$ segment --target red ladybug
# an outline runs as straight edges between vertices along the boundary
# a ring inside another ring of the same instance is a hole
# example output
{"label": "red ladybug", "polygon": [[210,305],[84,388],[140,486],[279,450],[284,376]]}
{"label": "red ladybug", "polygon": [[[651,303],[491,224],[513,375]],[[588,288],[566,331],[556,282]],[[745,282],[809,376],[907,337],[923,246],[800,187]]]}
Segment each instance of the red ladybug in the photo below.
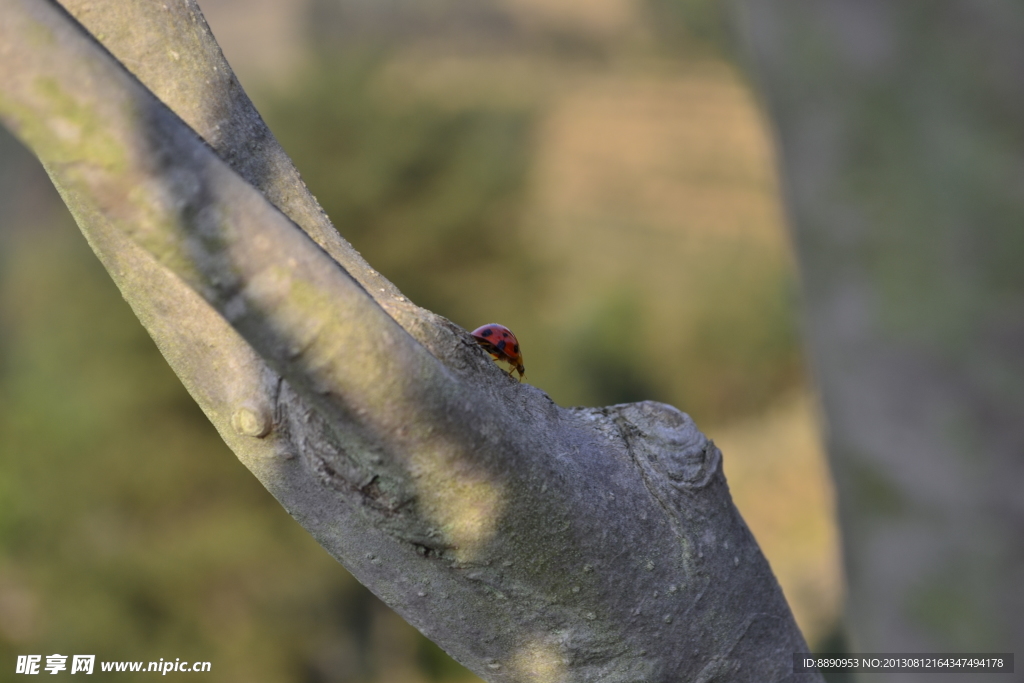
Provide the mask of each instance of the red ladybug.
{"label": "red ladybug", "polygon": [[520,382],[524,376],[525,370],[523,363],[523,356],[518,341],[513,333],[507,328],[499,324],[492,323],[481,326],[471,333],[478,343],[497,360],[504,361],[510,364],[509,377],[513,371],[518,371]]}

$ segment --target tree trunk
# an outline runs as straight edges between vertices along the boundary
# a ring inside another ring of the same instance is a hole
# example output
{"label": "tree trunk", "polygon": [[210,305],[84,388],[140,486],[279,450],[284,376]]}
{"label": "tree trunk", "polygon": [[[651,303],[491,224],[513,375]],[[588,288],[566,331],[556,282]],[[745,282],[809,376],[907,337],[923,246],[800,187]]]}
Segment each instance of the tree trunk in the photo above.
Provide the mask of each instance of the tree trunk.
{"label": "tree trunk", "polygon": [[464,330],[412,304],[370,267],[335,233],[235,80],[194,2],[156,3],[144,0],[67,3],[87,29],[51,0],[0,0],[0,117],[41,159],[93,248],[175,371],[238,457],[297,520],[364,584],[462,663],[490,681],[819,681],[818,674],[793,674],[793,655],[807,650],[773,575],[729,496],[718,451],[682,412],[652,401],[599,409],[562,409],[540,391],[503,374]]}
{"label": "tree trunk", "polygon": [[[1016,3],[830,1],[765,3],[740,0],[737,17],[778,136],[782,169],[803,277],[807,333],[828,421],[829,449],[837,484],[848,587],[848,627],[852,648],[862,652],[1017,652],[1024,642],[1024,225],[1024,9]],[[942,680],[976,680],[969,673]]]}

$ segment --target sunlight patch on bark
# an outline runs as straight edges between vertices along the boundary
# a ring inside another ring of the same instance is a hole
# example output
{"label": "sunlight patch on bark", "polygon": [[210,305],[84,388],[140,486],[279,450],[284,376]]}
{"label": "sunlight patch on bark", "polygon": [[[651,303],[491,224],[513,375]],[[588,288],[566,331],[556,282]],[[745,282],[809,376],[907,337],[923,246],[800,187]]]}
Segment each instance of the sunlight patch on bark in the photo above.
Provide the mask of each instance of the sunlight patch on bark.
{"label": "sunlight patch on bark", "polygon": [[480,469],[464,460],[437,454],[422,453],[415,458],[414,469],[417,473],[414,477],[422,513],[436,525],[446,543],[451,546],[458,562],[469,562],[479,558],[481,551],[496,533],[498,520],[505,506],[506,494],[503,487]]}
{"label": "sunlight patch on bark", "polygon": [[521,680],[539,683],[553,683],[564,680],[565,666],[554,645],[539,640],[535,640],[519,650],[513,660],[513,666],[519,674]]}

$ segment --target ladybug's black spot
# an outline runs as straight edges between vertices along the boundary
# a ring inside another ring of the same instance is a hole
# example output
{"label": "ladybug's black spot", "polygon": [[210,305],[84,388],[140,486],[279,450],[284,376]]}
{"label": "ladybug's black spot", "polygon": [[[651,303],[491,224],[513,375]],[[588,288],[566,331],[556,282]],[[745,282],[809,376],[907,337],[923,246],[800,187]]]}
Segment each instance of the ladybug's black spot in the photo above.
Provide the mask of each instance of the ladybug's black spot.
{"label": "ladybug's black spot", "polygon": [[481,336],[486,337],[488,337],[492,335],[494,331],[491,329],[487,329],[481,332]]}
{"label": "ladybug's black spot", "polygon": [[519,345],[517,344],[515,344],[513,348],[513,351],[518,354],[520,350]]}
{"label": "ladybug's black spot", "polygon": [[496,348],[500,351],[504,351],[505,348],[507,344],[507,342],[503,340],[499,342],[498,342],[496,346]]}

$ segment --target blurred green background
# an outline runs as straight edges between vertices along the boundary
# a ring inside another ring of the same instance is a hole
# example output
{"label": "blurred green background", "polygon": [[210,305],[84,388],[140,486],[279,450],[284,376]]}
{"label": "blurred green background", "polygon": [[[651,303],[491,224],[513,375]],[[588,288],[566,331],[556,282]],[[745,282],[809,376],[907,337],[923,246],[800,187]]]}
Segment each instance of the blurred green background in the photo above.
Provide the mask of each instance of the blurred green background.
{"label": "blurred green background", "polygon": [[[796,274],[785,231],[768,137],[748,85],[734,63],[722,7],[714,0],[249,0],[204,0],[202,8],[244,85],[340,232],[411,299],[469,329],[494,321],[514,329],[524,349],[528,380],[563,405],[601,405],[654,398],[680,407],[722,447],[733,495],[771,562],[813,648],[835,637],[841,594],[831,490],[797,334]],[[82,239],[38,165],[5,132],[0,135],[0,681],[12,677],[16,654],[95,654],[105,660],[208,659],[217,681],[455,681],[473,678],[363,589],[292,521],[227,450],[168,368]]]}

